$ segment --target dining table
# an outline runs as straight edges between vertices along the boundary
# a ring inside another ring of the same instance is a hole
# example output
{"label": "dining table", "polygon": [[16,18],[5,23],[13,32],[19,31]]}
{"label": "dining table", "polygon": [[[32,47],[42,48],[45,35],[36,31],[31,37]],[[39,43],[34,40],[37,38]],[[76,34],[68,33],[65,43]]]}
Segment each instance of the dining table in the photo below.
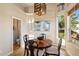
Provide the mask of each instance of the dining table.
{"label": "dining table", "polygon": [[[37,39],[32,40],[35,42],[32,44],[32,47],[35,49],[37,49],[37,51],[36,55],[38,56],[38,53],[41,48],[41,50],[45,49],[44,55],[45,53],[47,48],[51,47],[52,45],[52,40],[48,39],[39,40]],[[34,52],[32,50],[32,55],[34,55]]]}

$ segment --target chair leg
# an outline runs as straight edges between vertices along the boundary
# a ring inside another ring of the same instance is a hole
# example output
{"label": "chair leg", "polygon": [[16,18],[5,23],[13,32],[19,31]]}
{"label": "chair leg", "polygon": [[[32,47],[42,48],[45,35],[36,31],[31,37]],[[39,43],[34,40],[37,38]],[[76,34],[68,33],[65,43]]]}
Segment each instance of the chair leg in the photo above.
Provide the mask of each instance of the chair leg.
{"label": "chair leg", "polygon": [[37,49],[37,57],[38,55],[39,49]]}
{"label": "chair leg", "polygon": [[46,56],[49,56],[47,55],[49,54],[45,53]]}
{"label": "chair leg", "polygon": [[31,49],[30,52],[30,56],[34,56],[34,49]]}
{"label": "chair leg", "polygon": [[29,56],[29,50],[27,48],[27,56]]}
{"label": "chair leg", "polygon": [[26,50],[24,50],[24,57],[26,54]]}
{"label": "chair leg", "polygon": [[24,50],[24,57],[26,54],[27,51],[27,56],[29,56],[29,50],[27,49],[28,50]]}

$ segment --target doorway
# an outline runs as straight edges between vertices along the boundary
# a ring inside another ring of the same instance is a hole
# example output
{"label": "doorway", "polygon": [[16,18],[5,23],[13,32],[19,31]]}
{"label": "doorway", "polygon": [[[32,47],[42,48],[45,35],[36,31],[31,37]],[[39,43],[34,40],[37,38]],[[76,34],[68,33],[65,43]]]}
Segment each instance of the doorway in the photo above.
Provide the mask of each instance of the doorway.
{"label": "doorway", "polygon": [[21,40],[20,39],[21,33],[20,29],[21,31],[21,20],[19,20],[15,18],[13,18],[13,50],[18,49],[20,46]]}

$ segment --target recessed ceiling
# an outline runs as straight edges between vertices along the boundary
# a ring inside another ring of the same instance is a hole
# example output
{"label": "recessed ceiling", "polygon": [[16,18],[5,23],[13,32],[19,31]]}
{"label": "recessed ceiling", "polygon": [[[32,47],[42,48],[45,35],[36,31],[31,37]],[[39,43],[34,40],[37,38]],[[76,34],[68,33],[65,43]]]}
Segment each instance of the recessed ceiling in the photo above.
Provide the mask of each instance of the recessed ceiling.
{"label": "recessed ceiling", "polygon": [[18,3],[16,4],[22,7],[31,7],[35,4],[33,3]]}
{"label": "recessed ceiling", "polygon": [[[34,3],[14,3],[17,5],[26,12],[29,11],[27,12],[33,13],[34,11]],[[51,9],[51,7],[56,5],[56,3],[46,3],[47,7],[47,10]]]}
{"label": "recessed ceiling", "polygon": [[[16,4],[22,7],[30,7],[34,6],[34,3],[18,3]],[[55,5],[55,3],[45,3],[48,5]]]}

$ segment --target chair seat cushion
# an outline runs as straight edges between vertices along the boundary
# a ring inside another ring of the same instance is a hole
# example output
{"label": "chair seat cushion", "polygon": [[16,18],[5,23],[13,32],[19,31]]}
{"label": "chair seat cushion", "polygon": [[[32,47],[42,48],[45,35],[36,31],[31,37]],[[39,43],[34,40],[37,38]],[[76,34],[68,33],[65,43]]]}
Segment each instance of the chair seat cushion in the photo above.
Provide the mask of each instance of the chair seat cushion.
{"label": "chair seat cushion", "polygon": [[[42,56],[44,54],[45,50],[46,49],[40,50],[39,48],[38,56]],[[37,49],[34,49],[34,55],[37,56]]]}
{"label": "chair seat cushion", "polygon": [[46,51],[47,53],[58,54],[58,52],[57,48],[53,47],[49,47],[51,48],[47,48]]}

